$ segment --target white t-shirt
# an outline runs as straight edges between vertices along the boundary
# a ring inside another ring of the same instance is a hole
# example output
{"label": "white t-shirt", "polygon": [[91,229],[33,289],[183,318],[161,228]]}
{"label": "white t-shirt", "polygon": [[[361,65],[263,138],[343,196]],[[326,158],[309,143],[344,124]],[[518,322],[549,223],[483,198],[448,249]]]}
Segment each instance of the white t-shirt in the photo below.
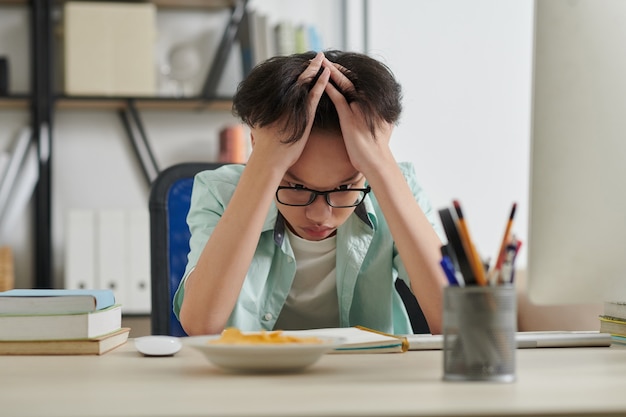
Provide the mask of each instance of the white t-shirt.
{"label": "white t-shirt", "polygon": [[336,283],[336,235],[320,241],[311,241],[300,238],[287,229],[287,233],[296,259],[296,274],[284,306],[275,324],[274,329],[287,330],[332,327],[339,327],[339,314]]}

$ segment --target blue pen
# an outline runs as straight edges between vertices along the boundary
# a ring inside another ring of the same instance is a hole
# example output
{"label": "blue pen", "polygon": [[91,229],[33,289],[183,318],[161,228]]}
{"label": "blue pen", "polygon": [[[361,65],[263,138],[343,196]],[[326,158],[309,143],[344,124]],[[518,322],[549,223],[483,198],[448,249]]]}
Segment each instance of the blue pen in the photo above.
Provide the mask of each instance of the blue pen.
{"label": "blue pen", "polygon": [[440,264],[447,278],[449,285],[454,286],[458,286],[459,282],[456,276],[455,270],[453,264],[449,256],[443,256],[441,260],[440,259]]}

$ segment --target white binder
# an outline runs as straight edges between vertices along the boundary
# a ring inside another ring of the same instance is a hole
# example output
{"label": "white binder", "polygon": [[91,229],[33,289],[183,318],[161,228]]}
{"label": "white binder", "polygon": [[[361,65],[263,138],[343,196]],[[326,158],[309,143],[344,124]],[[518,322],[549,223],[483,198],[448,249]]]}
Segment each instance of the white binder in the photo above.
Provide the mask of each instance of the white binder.
{"label": "white binder", "polygon": [[128,251],[126,211],[119,209],[106,209],[98,211],[97,230],[97,271],[96,288],[104,288],[113,290],[115,294],[116,302],[122,305],[124,313],[129,306],[129,292],[127,260]]}
{"label": "white binder", "polygon": [[71,209],[67,215],[67,219],[65,261],[65,280],[64,287],[68,289],[93,289],[96,285],[96,267],[95,263],[96,259],[96,239],[96,216],[94,210],[82,209]]}
{"label": "white binder", "polygon": [[127,226],[129,248],[128,249],[128,275],[129,283],[128,304],[124,312],[136,314],[149,314],[151,310],[151,291],[150,268],[150,233],[149,214],[148,210],[136,209],[128,211],[128,228]]}

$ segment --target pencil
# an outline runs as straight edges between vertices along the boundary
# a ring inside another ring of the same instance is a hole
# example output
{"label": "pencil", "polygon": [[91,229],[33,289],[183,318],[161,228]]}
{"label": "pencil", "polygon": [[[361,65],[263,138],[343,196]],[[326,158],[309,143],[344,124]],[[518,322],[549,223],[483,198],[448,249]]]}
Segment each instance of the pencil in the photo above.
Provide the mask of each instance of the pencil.
{"label": "pencil", "polygon": [[472,241],[467,224],[464,217],[460,204],[458,200],[453,200],[453,205],[455,209],[457,216],[459,233],[467,254],[469,262],[477,282],[480,285],[486,285],[487,281],[483,264],[479,254]]}
{"label": "pencil", "polygon": [[505,258],[506,252],[506,248],[510,240],[510,235],[512,227],[517,205],[516,203],[513,203],[509,217],[506,224],[505,230],[498,253],[496,259],[496,263],[493,272],[495,274],[494,278],[497,279],[497,275],[501,268]]}

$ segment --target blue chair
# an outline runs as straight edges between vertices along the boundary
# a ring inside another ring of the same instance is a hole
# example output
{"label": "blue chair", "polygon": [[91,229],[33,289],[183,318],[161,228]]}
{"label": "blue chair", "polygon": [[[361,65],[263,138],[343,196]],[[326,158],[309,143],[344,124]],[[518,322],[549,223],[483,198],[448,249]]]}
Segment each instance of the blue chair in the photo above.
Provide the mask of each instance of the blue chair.
{"label": "blue chair", "polygon": [[151,332],[155,335],[187,336],[172,311],[173,297],[185,271],[189,249],[189,242],[190,234],[186,221],[186,217],[189,210],[192,187],[195,174],[201,171],[214,169],[222,165],[218,163],[189,162],[175,165],[163,170],[157,177],[152,184],[149,201],[151,244],[151,287],[152,299]]}
{"label": "blue chair", "polygon": [[[222,165],[218,163],[197,163],[189,162],[171,166],[160,173],[152,184],[149,202],[151,241],[151,273],[152,299],[151,332],[155,335],[187,336],[172,311],[173,297],[185,271],[189,249],[190,234],[186,221],[186,217],[189,210],[194,175],[201,171],[214,169]],[[396,280],[396,287],[408,311],[414,333],[430,333],[429,329],[420,307],[411,291],[402,280]]]}

